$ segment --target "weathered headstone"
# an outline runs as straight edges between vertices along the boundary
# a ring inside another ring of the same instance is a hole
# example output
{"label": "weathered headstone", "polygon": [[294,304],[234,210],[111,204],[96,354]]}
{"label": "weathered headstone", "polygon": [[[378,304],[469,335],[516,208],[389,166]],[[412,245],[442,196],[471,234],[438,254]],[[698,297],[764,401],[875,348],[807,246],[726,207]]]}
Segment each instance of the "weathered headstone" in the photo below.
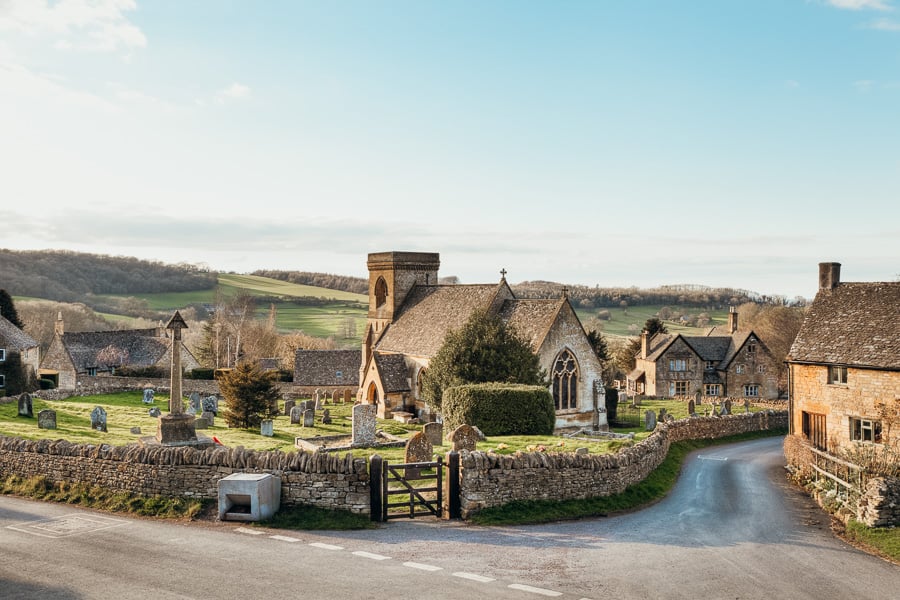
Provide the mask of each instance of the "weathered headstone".
{"label": "weathered headstone", "polygon": [[260,432],[262,436],[271,437],[274,435],[274,421],[270,419],[265,419],[261,421]]}
{"label": "weathered headstone", "polygon": [[655,430],[657,418],[656,413],[652,410],[647,410],[645,414],[645,431],[651,431]]}
{"label": "weathered headstone", "polygon": [[724,415],[731,415],[732,413],[732,402],[730,398],[725,400],[722,413]]}
{"label": "weathered headstone", "polygon": [[301,406],[295,406],[291,409],[290,416],[290,424],[295,425],[302,423],[304,410]]}
{"label": "weathered headstone", "polygon": [[107,413],[102,407],[96,406],[91,412],[91,429],[100,431],[107,432]]}
{"label": "weathered headstone", "polygon": [[149,416],[156,418],[157,418],[161,416],[161,412],[159,408],[157,407],[151,407],[148,412]]}
{"label": "weathered headstone", "polygon": [[312,409],[306,409],[303,413],[303,427],[314,427],[315,415],[315,411]]}
{"label": "weathered headstone", "polygon": [[700,390],[698,389],[695,394],[695,404],[698,405],[702,404],[702,395]]}
{"label": "weathered headstone", "polygon": [[331,396],[331,400],[333,404],[337,404],[340,397],[339,391],[338,390],[334,390]]}
{"label": "weathered headstone", "polygon": [[291,413],[291,410],[295,407],[296,401],[292,399],[289,399],[284,401],[284,415],[288,417]]}
{"label": "weathered headstone", "polygon": [[639,395],[635,395],[632,400],[632,406],[635,407],[640,407],[641,405],[641,398]]}
{"label": "weathered headstone", "polygon": [[451,443],[452,450],[457,451],[467,450],[472,451],[476,450],[478,435],[474,427],[464,424],[456,428],[449,436],[449,440]]}
{"label": "weathered headstone", "polygon": [[376,439],[375,433],[376,425],[376,406],[373,404],[362,404],[353,406],[352,415],[352,438],[351,443],[354,445],[371,445],[375,443]]}
{"label": "weathered headstone", "polygon": [[322,424],[331,424],[332,422],[329,409],[324,409],[324,410],[322,418]]}
{"label": "weathered headstone", "polygon": [[130,434],[140,435],[142,432],[140,427],[134,427],[130,428]]}
{"label": "weathered headstone", "polygon": [[343,403],[348,403],[352,401],[352,397],[350,389],[345,389],[343,393]]}
{"label": "weathered headstone", "polygon": [[438,446],[443,444],[443,424],[438,422],[433,422],[431,423],[426,423],[423,427],[423,431],[426,436],[433,446]]}
{"label": "weathered headstone", "polygon": [[39,411],[37,425],[38,423],[38,428],[45,429],[57,429],[57,416],[55,411],[51,409],[46,409]]}
{"label": "weathered headstone", "polygon": [[745,413],[748,414],[751,412],[751,402],[749,398],[745,398],[744,403]]}
{"label": "weathered headstone", "polygon": [[145,388],[143,392],[142,402],[146,404],[152,404],[154,401],[154,394],[155,394],[154,390],[150,388]]}
{"label": "weathered headstone", "polygon": [[210,427],[214,425],[215,414],[213,412],[204,410],[201,414],[200,420],[202,420],[206,422],[207,427]]}
{"label": "weathered headstone", "polygon": [[209,428],[209,422],[205,418],[199,417],[194,422],[195,429],[199,429],[200,430]]}
{"label": "weathered headstone", "polygon": [[218,410],[218,397],[214,395],[211,395],[204,398],[202,405],[203,412],[211,412],[217,416]]}
{"label": "weathered headstone", "polygon": [[[405,446],[405,462],[410,463],[429,462],[432,460],[433,446],[424,433],[420,431],[415,433],[410,437]],[[414,468],[406,468],[405,476],[408,478],[419,478],[422,469]]]}
{"label": "weathered headstone", "polygon": [[692,416],[693,415],[695,414],[695,402],[693,399],[688,401],[688,414]]}
{"label": "weathered headstone", "polygon": [[323,409],[322,399],[318,394],[317,396],[314,405],[314,410],[319,411]]}
{"label": "weathered headstone", "polygon": [[30,394],[26,392],[20,395],[18,399],[18,415],[30,418],[33,418],[33,407],[32,398]]}

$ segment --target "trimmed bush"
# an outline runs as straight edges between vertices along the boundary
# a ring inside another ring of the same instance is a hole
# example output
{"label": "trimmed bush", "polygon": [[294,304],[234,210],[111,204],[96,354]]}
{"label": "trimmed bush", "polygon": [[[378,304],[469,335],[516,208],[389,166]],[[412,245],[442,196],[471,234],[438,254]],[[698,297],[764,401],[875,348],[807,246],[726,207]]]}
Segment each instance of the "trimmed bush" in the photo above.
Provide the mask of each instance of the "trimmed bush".
{"label": "trimmed bush", "polygon": [[197,380],[213,380],[214,376],[214,369],[208,368],[196,368],[186,373],[186,377],[190,379]]}
{"label": "trimmed bush", "polygon": [[56,388],[56,385],[53,379],[41,378],[39,381],[39,386],[41,390],[51,390]]}
{"label": "trimmed bush", "polygon": [[128,377],[151,378],[164,378],[170,375],[169,370],[162,367],[154,366],[139,367],[123,366],[115,369],[114,376]]}
{"label": "trimmed bush", "polygon": [[552,396],[546,387],[519,384],[483,383],[450,387],[443,391],[442,412],[445,426],[452,430],[463,424],[475,425],[486,435],[551,435],[555,425],[555,410]]}

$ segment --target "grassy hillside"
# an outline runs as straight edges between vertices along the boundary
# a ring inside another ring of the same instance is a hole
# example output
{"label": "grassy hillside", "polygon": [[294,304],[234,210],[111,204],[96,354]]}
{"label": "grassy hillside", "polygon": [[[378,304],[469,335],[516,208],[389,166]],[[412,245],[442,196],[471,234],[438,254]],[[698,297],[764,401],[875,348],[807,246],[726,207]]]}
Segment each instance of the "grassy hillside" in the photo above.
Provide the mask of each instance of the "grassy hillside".
{"label": "grassy hillside", "polygon": [[[661,305],[627,307],[627,309],[617,308],[603,309],[609,311],[611,319],[599,321],[603,325],[602,334],[613,336],[629,336],[638,335],[648,319],[655,317],[662,307]],[[703,312],[709,315],[711,320],[707,327],[693,327],[681,325],[673,321],[665,321],[666,326],[670,333],[680,333],[688,335],[704,335],[712,326],[727,324],[727,310],[707,311],[699,309],[688,309],[691,314]],[[591,329],[592,320],[598,315],[599,309],[579,309],[576,312],[587,330]],[[633,324],[638,329],[634,332],[629,330]]]}

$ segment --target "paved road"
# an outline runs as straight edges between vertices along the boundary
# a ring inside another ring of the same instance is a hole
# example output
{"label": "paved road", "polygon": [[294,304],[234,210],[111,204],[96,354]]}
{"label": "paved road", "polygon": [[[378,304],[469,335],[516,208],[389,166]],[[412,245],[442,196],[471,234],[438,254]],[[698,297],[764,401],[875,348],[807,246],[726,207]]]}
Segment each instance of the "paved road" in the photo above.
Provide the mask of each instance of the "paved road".
{"label": "paved road", "polygon": [[830,535],[827,519],[804,497],[784,482],[780,438],[707,449],[692,457],[671,496],[653,507],[630,515],[541,526],[486,528],[424,520],[392,523],[378,530],[340,533],[287,532],[220,524],[203,526],[130,519],[54,505],[0,497],[0,598],[222,598],[484,598],[754,598],[892,598],[900,591],[900,568],[854,550]]}

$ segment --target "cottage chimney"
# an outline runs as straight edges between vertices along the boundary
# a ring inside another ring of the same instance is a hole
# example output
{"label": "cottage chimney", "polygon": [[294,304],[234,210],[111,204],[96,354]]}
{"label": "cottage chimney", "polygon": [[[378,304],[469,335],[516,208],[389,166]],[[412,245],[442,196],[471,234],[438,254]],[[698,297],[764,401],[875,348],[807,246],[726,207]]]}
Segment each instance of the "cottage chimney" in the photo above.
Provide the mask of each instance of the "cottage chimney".
{"label": "cottage chimney", "polygon": [[733,334],[737,331],[738,327],[738,315],[736,307],[731,306],[729,311],[728,320],[728,325],[729,333]]}
{"label": "cottage chimney", "polygon": [[59,311],[58,314],[57,319],[54,326],[54,331],[55,335],[62,336],[64,333],[64,323],[61,311]]}
{"label": "cottage chimney", "polygon": [[641,359],[646,359],[648,355],[648,341],[649,335],[647,330],[643,330],[641,334]]}
{"label": "cottage chimney", "polygon": [[841,264],[834,262],[824,262],[819,264],[819,291],[834,290],[840,283],[840,270]]}

